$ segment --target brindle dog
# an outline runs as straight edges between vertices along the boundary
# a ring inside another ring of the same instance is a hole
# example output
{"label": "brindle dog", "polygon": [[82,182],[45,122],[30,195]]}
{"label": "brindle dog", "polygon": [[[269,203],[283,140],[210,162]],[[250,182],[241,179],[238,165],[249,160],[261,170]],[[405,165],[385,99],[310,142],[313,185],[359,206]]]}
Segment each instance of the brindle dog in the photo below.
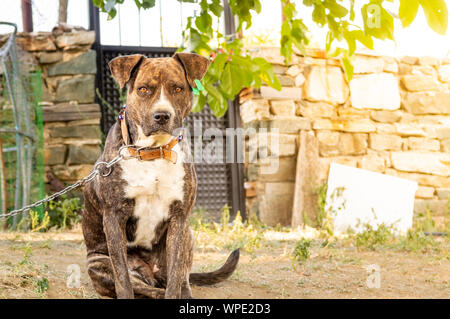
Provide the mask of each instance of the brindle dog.
{"label": "brindle dog", "polygon": [[[164,158],[142,161],[136,158],[124,159],[114,166],[110,176],[96,178],[84,188],[85,208],[82,223],[87,250],[87,263],[89,275],[97,292],[103,296],[115,298],[192,298],[190,284],[213,284],[228,278],[235,270],[239,257],[239,250],[234,251],[220,269],[210,273],[190,274],[193,258],[193,237],[189,226],[188,217],[194,205],[197,183],[194,166],[189,159],[190,151],[186,141],[182,140],[173,149],[179,157],[175,164]],[[140,147],[156,147],[168,144],[174,137],[176,129],[182,127],[183,120],[190,112],[193,102],[193,89],[206,72],[209,64],[208,59],[192,53],[176,53],[172,58],[147,58],[142,55],[121,56],[112,60],[109,65],[113,76],[121,87],[128,86],[125,122],[131,143]],[[103,153],[98,161],[108,162],[118,155],[120,149],[125,143],[121,130],[121,124],[119,119],[109,131]]]}

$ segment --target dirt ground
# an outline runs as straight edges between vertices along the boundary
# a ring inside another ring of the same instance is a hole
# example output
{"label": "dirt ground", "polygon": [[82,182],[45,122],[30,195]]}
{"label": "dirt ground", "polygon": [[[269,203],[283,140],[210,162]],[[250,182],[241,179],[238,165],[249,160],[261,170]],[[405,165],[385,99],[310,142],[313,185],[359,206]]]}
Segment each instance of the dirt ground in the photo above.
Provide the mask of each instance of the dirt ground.
{"label": "dirt ground", "polygon": [[[450,259],[448,247],[442,252],[409,252],[391,249],[357,251],[353,246],[332,246],[324,249],[319,246],[312,246],[310,258],[303,264],[292,263],[291,254],[295,241],[287,239],[275,239],[266,241],[264,245],[250,254],[242,252],[238,268],[231,278],[225,282],[209,287],[193,287],[194,298],[450,298]],[[67,232],[54,232],[29,234],[19,233],[0,233],[0,298],[98,298],[86,273],[85,260],[85,248],[80,229]],[[208,271],[219,267],[230,251],[209,248],[195,250],[193,271]],[[79,265],[81,272],[81,288],[67,288],[68,266],[74,264]],[[380,288],[368,288],[366,281],[369,275],[367,265],[378,265],[380,270]],[[44,278],[48,279],[48,289],[38,289],[47,284]]]}

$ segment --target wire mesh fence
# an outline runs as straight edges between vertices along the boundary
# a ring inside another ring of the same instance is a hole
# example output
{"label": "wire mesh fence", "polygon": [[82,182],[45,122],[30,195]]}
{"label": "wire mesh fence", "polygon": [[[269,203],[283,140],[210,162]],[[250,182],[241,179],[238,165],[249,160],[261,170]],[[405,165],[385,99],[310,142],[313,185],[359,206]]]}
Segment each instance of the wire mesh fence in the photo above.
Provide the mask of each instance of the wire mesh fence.
{"label": "wire mesh fence", "polygon": [[[13,24],[0,21],[0,25],[9,25],[12,31],[8,39],[0,48],[0,190],[0,208],[3,214],[12,209],[17,209],[44,196],[44,165],[43,142],[43,129],[42,112],[39,105],[41,98],[42,77],[39,70],[32,71],[19,61],[18,49],[16,45],[16,33],[17,27]],[[3,224],[3,228],[11,227],[16,228],[23,216],[15,216],[4,221],[0,220]],[[38,212],[43,217],[42,206]]]}

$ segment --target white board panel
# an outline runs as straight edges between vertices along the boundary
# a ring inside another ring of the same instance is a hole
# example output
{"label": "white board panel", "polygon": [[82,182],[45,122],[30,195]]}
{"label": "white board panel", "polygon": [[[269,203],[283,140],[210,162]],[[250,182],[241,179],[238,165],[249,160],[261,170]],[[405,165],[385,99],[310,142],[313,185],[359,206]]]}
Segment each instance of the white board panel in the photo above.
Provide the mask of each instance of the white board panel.
{"label": "white board panel", "polygon": [[418,187],[417,182],[356,168],[346,166],[335,163],[331,163],[328,181],[328,186],[326,202],[326,209],[330,212],[333,217],[335,231],[345,232],[350,228],[357,232],[361,231],[364,224],[369,224],[376,229],[382,222],[387,226],[392,226],[396,232],[404,233],[412,227],[414,203],[414,197]]}

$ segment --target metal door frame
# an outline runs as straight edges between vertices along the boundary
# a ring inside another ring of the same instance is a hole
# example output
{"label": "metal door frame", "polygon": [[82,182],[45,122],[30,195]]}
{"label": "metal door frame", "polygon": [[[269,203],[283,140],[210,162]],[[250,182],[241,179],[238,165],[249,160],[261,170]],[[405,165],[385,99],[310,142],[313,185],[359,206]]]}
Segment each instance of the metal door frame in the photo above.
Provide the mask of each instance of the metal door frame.
{"label": "metal door frame", "polygon": [[[99,9],[93,5],[92,0],[89,0],[89,29],[95,31],[95,41],[91,48],[97,52],[97,63],[96,88],[102,89],[102,63],[104,51],[126,52],[133,51],[141,51],[145,50],[154,53],[160,52],[161,54],[174,53],[178,48],[159,47],[125,46],[101,45],[100,40],[100,28]],[[237,138],[235,135],[234,146],[234,153],[235,159],[233,163],[230,163],[231,181],[231,196],[232,218],[236,215],[239,210],[243,219],[246,220],[244,178],[244,163],[237,163]],[[228,127],[233,128],[242,128],[241,122],[238,99],[232,101],[228,101],[228,110],[226,115],[228,122]],[[227,1],[224,1],[225,27],[226,34],[235,34],[235,29],[234,18],[232,15]],[[102,117],[101,121],[102,131],[104,131],[105,126],[102,109]],[[96,102],[99,103],[98,97],[96,95]]]}

